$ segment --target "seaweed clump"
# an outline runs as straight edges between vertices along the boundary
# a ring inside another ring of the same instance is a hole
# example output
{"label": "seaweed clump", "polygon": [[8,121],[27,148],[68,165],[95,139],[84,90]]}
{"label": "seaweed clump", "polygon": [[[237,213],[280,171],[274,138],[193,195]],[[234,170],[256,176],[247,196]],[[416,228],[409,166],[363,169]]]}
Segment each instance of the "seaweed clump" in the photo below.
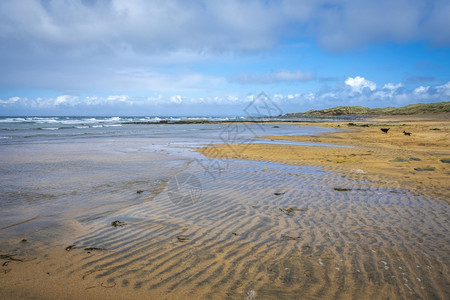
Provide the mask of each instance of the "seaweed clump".
{"label": "seaweed clump", "polygon": [[114,221],[110,224],[114,227],[122,227],[126,225],[127,225],[127,223],[117,220],[115,221]]}

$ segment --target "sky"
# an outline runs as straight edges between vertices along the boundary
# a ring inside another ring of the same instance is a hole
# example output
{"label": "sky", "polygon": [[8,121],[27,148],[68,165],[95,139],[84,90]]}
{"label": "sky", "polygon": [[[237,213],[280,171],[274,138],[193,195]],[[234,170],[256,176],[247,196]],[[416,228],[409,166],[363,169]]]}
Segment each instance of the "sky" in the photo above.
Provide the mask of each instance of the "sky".
{"label": "sky", "polygon": [[282,113],[301,112],[343,105],[360,105],[370,107],[403,106],[408,104],[450,101],[450,0],[278,0],[226,0],[1,0],[0,5],[0,115],[65,115],[118,116],[122,115],[151,116],[244,116],[246,107],[264,93]]}

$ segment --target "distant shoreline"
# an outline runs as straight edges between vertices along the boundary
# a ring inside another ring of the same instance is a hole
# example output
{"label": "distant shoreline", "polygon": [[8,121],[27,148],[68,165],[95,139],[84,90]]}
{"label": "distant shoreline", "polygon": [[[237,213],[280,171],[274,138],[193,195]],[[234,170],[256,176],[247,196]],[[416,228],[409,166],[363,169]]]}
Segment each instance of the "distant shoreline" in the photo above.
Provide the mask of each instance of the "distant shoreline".
{"label": "distant shoreline", "polygon": [[293,117],[271,117],[251,118],[239,120],[226,120],[222,121],[201,119],[183,120],[171,120],[149,121],[121,122],[121,124],[149,125],[162,124],[220,124],[243,123],[299,123],[303,124],[314,123],[321,124],[321,123],[354,121],[355,122],[369,122],[373,119],[386,119],[394,122],[400,119],[411,121],[416,120],[441,120],[443,121],[450,120],[450,112],[443,112],[439,113],[429,113],[405,115],[351,115],[329,116],[315,116]]}
{"label": "distant shoreline", "polygon": [[340,121],[349,121],[362,120],[366,118],[366,116],[343,116],[334,118],[326,117],[316,117],[294,118],[270,117],[253,118],[249,118],[240,120],[226,120],[222,121],[201,119],[172,121],[173,120],[149,121],[124,122],[120,124],[148,125],[163,124],[219,124],[242,123],[308,123],[315,122],[319,123],[323,122]]}
{"label": "distant shoreline", "polygon": [[332,108],[320,110],[312,110],[302,113],[289,113],[277,116],[249,116],[242,119],[218,121],[216,120],[207,120],[202,118],[186,120],[161,120],[158,122],[141,121],[143,122],[125,122],[121,124],[213,124],[236,123],[248,122],[253,123],[265,123],[288,122],[296,123],[317,122],[343,121],[352,120],[363,120],[369,118],[390,116],[395,117],[417,116],[430,117],[450,116],[450,101],[444,102],[423,104],[421,103],[408,105],[401,107],[371,108],[359,106],[340,106]]}
{"label": "distant shoreline", "polygon": [[408,106],[398,107],[371,108],[360,106],[340,106],[327,109],[317,110],[310,110],[304,113],[289,113],[285,116],[297,117],[302,116],[347,116],[351,115],[358,116],[375,116],[398,115],[408,115],[429,114],[450,113],[450,101],[445,102],[423,104],[421,103],[406,105]]}

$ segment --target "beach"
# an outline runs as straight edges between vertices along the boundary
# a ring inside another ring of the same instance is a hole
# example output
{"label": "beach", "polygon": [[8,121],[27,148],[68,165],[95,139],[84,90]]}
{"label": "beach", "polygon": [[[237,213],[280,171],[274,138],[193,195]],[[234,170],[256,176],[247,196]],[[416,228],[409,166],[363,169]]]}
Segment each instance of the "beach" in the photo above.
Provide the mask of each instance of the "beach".
{"label": "beach", "polygon": [[[0,292],[5,299],[31,298],[102,299],[142,298],[177,299],[447,299],[449,283],[449,164],[450,152],[448,141],[450,129],[448,115],[443,116],[391,117],[320,123],[267,123],[124,125],[102,121],[86,127],[44,131],[28,127],[3,140],[0,149],[2,219],[0,223]],[[379,128],[391,128],[384,134]]]}
{"label": "beach", "polygon": [[[357,122],[326,122],[302,124],[312,126],[321,126],[346,129],[342,131],[312,135],[284,136],[263,136],[264,139],[279,140],[339,145],[344,147],[321,147],[313,146],[253,144],[231,145],[215,145],[216,151],[205,148],[200,152],[207,155],[219,157],[221,155],[232,158],[271,161],[299,165],[319,165],[333,171],[342,171],[348,176],[358,177],[362,180],[370,180],[390,188],[404,188],[419,194],[439,197],[443,200],[450,200],[450,191],[448,187],[450,183],[450,171],[448,163],[450,156],[450,129],[450,114],[439,115],[393,116],[370,118]],[[383,133],[380,128],[389,128],[388,133]],[[407,136],[402,132],[411,133]]]}

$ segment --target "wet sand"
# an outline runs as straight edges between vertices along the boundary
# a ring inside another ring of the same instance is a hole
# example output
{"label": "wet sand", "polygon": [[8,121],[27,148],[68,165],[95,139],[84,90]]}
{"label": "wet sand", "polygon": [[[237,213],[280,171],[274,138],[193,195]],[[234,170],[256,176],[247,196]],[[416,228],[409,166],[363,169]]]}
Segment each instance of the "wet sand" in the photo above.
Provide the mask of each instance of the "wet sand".
{"label": "wet sand", "polygon": [[[438,115],[399,116],[371,118],[364,121],[354,122],[349,127],[349,122],[315,123],[304,123],[300,125],[321,126],[345,129],[343,131],[313,135],[283,136],[266,136],[261,138],[276,141],[291,141],[338,145],[349,147],[323,147],[267,144],[253,143],[233,145],[224,144],[201,149],[200,152],[211,157],[226,157],[230,158],[269,161],[298,165],[322,166],[329,170],[340,172],[352,178],[376,182],[385,187],[406,189],[414,193],[438,197],[444,200],[450,201],[450,139],[450,114]],[[390,128],[388,133],[383,133],[380,128]],[[403,131],[410,132],[410,136],[404,134]]]}
{"label": "wet sand", "polygon": [[[165,153],[128,152],[105,156],[89,153],[62,153],[61,161],[80,158],[92,165],[101,161],[107,165],[106,172],[88,178],[96,193],[82,194],[87,188],[75,188],[63,179],[60,187],[68,185],[83,197],[130,201],[126,205],[100,213],[91,207],[78,211],[72,211],[61,220],[39,230],[22,230],[22,234],[9,235],[2,239],[0,258],[0,294],[7,299],[31,298],[100,299],[146,298],[157,299],[448,299],[449,279],[450,243],[448,198],[444,198],[446,187],[433,180],[433,189],[417,189],[412,183],[406,184],[390,170],[388,174],[397,180],[394,185],[377,167],[371,168],[362,161],[350,163],[333,161],[335,151],[356,151],[365,145],[358,137],[348,138],[352,134],[378,136],[379,127],[356,127],[350,133],[322,134],[315,137],[288,137],[315,141],[327,136],[321,142],[349,145],[355,148],[335,148],[256,144],[232,145],[245,148],[239,157],[209,148],[199,150],[210,156],[194,156],[187,160],[184,156],[169,172],[161,173],[168,158]],[[407,146],[422,161],[391,162],[396,165],[421,163],[448,177],[448,170],[440,171],[431,156],[435,151],[420,151]],[[184,202],[174,201],[172,183],[183,174],[195,177],[200,186],[180,186],[178,192],[186,197]],[[128,164],[133,165],[123,180],[113,177],[117,182],[102,184],[108,172],[115,171],[124,157],[123,169]],[[411,156],[397,151],[395,143],[390,147],[377,144],[375,154],[388,152],[396,157]],[[430,131],[444,138],[449,135],[446,121],[423,128],[424,135],[430,127],[440,127],[441,131]],[[387,137],[401,132],[400,127],[392,126]],[[149,188],[159,176],[161,180],[160,188]],[[412,136],[423,134],[409,126]],[[328,125],[347,129],[346,123]],[[114,221],[125,222],[124,226],[111,226]],[[50,154],[47,162],[56,169],[53,160]],[[436,146],[446,156],[446,147]],[[351,158],[359,152],[344,152]],[[68,176],[77,183],[85,181]],[[316,158],[321,152],[323,161]],[[390,167],[391,161],[382,166]]]}

